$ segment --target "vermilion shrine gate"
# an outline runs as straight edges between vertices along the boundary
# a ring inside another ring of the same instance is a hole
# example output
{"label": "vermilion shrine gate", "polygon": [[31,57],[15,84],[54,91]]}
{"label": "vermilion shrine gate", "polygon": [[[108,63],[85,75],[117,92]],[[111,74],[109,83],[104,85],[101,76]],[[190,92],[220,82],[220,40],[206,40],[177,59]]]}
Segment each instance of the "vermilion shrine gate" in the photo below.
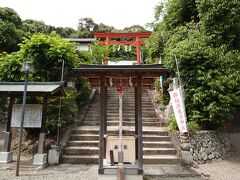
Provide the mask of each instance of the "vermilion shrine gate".
{"label": "vermilion shrine gate", "polygon": [[[99,139],[99,174],[112,175],[118,175],[118,170],[117,166],[111,166],[108,164],[104,164],[104,160],[106,157],[106,138],[109,136],[107,126],[107,89],[112,86],[117,87],[121,84],[123,85],[123,93],[125,88],[132,86],[134,88],[135,96],[133,97],[135,100],[135,131],[134,136],[136,151],[136,163],[131,166],[124,166],[124,175],[139,175],[143,174],[143,149],[142,116],[142,88],[151,88],[154,82],[154,79],[160,76],[168,77],[168,71],[160,64],[156,64],[152,65],[125,65],[119,66],[107,65],[80,65],[80,68],[74,69],[72,74],[75,76],[82,76],[88,79],[92,87],[100,88],[100,116]],[[119,112],[120,115],[121,108]]]}
{"label": "vermilion shrine gate", "polygon": [[[137,64],[141,64],[141,45],[143,45],[146,43],[141,39],[144,38],[148,38],[151,34],[151,32],[137,32],[119,33],[115,33],[105,32],[103,33],[99,32],[95,32],[94,34],[96,38],[100,38],[104,40],[99,42],[99,43],[103,45],[134,45],[136,46],[136,50]],[[125,40],[117,41],[119,40],[115,40],[119,38],[123,38]],[[126,40],[129,39],[131,40]]]}

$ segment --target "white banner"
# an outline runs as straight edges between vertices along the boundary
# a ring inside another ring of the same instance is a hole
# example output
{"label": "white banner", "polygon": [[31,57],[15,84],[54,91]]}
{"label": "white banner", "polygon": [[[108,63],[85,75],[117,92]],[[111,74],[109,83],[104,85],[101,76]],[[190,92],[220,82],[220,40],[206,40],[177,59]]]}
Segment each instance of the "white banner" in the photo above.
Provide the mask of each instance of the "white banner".
{"label": "white banner", "polygon": [[187,124],[187,120],[186,115],[184,102],[183,98],[181,94],[181,90],[182,89],[178,88],[177,89],[170,91],[169,92],[174,113],[177,123],[179,129],[181,133],[183,133],[188,132],[186,122]]}

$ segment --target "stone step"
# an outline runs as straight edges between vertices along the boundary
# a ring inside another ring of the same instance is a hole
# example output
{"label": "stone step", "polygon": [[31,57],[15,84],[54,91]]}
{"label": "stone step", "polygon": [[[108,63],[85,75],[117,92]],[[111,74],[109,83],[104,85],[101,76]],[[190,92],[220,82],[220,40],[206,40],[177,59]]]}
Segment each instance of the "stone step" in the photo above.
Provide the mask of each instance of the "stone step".
{"label": "stone step", "polygon": [[[174,147],[172,143],[168,141],[154,142],[143,141],[143,147],[146,148],[172,148]],[[85,140],[85,141],[82,140],[78,141],[74,140],[76,141],[70,141],[68,142],[68,146],[77,147],[97,147],[99,146],[99,142],[98,140],[94,141],[89,141]]]}
{"label": "stone step", "polygon": [[[134,102],[126,101],[127,102],[123,102],[123,106],[134,106],[135,108],[135,106]],[[108,106],[119,106],[119,102],[117,102],[111,101],[111,102],[106,105]],[[150,102],[149,101],[145,102],[143,100],[142,105],[143,106],[152,106],[154,105]]]}
{"label": "stone step", "polygon": [[91,141],[89,140],[93,141],[92,140],[94,141],[99,140],[99,135],[97,134],[73,134],[70,136],[70,140],[73,141],[78,140]]}
{"label": "stone step", "polygon": [[[144,117],[152,116],[156,117],[156,113],[154,111],[152,112],[151,112],[146,111],[142,112],[142,115],[146,116]],[[91,112],[92,111],[88,112],[87,111],[86,116],[97,117],[100,115],[99,112],[95,112],[95,114],[93,111]],[[107,112],[107,116],[112,117],[119,117],[119,112],[117,111],[115,112]],[[128,117],[135,116],[135,112],[134,111],[130,112],[124,112],[123,110],[123,116]]]}
{"label": "stone step", "polygon": [[156,142],[155,141],[161,142],[159,141],[169,141],[170,143],[171,139],[169,136],[165,136],[153,135],[143,135],[143,141],[149,141],[154,142],[152,141]]}
{"label": "stone step", "polygon": [[176,150],[173,148],[160,148],[154,147],[148,148],[150,147],[145,148],[144,146],[143,151],[143,155],[176,155]]}
{"label": "stone step", "polygon": [[[93,141],[99,140],[99,138],[98,134],[73,134],[70,136],[70,140],[95,140]],[[143,135],[143,141],[169,141],[171,140],[169,136],[165,136],[153,135]]]}
{"label": "stone step", "polygon": [[144,164],[179,164],[180,162],[179,157],[178,157],[175,155],[145,155],[144,154],[143,159]]}
{"label": "stone step", "polygon": [[[119,117],[119,112],[107,112],[107,116],[114,117]],[[127,117],[131,116],[135,116],[135,112],[133,111],[129,113],[130,112],[124,112],[123,110],[123,116]],[[146,111],[142,114],[145,116],[155,116],[156,118],[156,113],[154,112],[148,112]]]}
{"label": "stone step", "polygon": [[64,153],[66,155],[98,155],[99,151],[99,148],[97,147],[74,147],[70,146],[70,147],[65,148]]}
{"label": "stone step", "polygon": [[[84,118],[84,121],[82,122],[87,121],[100,121],[100,116],[96,116],[87,114]],[[156,118],[153,116],[143,116],[142,118],[143,122],[159,122],[158,118]],[[123,121],[130,121],[134,122],[135,120],[135,116],[131,115],[133,116],[127,116],[123,115]],[[107,120],[110,121],[119,121],[119,116],[107,116]]]}
{"label": "stone step", "polygon": [[[98,160],[99,156],[97,155],[63,155],[62,158],[62,163],[77,164],[98,164]],[[171,155],[144,155],[143,158],[144,164],[180,164],[179,159],[177,156]]]}
{"label": "stone step", "polygon": [[[99,125],[99,121],[94,121],[88,120],[90,121],[83,121],[82,125],[87,126],[94,126]],[[143,121],[143,126],[152,126],[156,127],[160,126],[160,123],[158,122],[147,122]],[[133,121],[123,121],[123,126],[134,126],[135,124],[135,122]],[[117,126],[119,125],[119,121],[108,121],[107,124],[109,126]]]}
{"label": "stone step", "polygon": [[[99,134],[99,130],[97,129],[74,129],[72,132],[72,134],[95,134],[95,135]],[[151,130],[147,131],[148,130],[143,130],[143,134],[146,135],[155,135],[164,136],[168,136],[168,132],[163,130],[155,131]],[[118,132],[118,130],[108,130],[108,134],[117,134]],[[128,130],[130,131],[125,131],[125,132],[130,134],[134,134],[134,131],[132,130]],[[152,142],[155,143],[157,142]]]}
{"label": "stone step", "polygon": [[[151,122],[155,123],[159,123],[159,120],[155,118],[150,118],[146,119],[143,119],[144,124],[146,122],[147,123],[151,123]],[[131,118],[124,118],[123,116],[123,122],[128,122],[135,123],[135,119],[133,117]],[[116,117],[108,117],[107,120],[109,122],[117,122],[115,121],[119,122],[119,119]]]}
{"label": "stone step", "polygon": [[[133,111],[135,110],[135,105],[133,104],[123,104],[123,110],[127,109],[131,109],[129,110]],[[117,110],[115,109],[119,110],[119,105],[117,104],[111,104],[107,105],[107,110]],[[101,104],[91,104],[88,109],[99,111],[100,105]],[[152,104],[149,105],[149,104],[146,105],[144,104],[143,103],[142,110],[154,110],[154,108]]]}
{"label": "stone step", "polygon": [[163,148],[173,148],[174,147],[172,143],[168,141],[154,142],[148,141],[144,141],[143,143],[143,147],[148,147]]}
{"label": "stone step", "polygon": [[[83,123],[87,121],[95,121],[100,122],[100,117],[92,116],[89,115],[85,116]],[[152,117],[143,117],[142,120],[144,122],[159,122],[159,121],[156,117],[155,119],[152,115]],[[135,122],[135,120],[134,116],[130,117],[123,117],[123,121],[130,122]],[[117,121],[119,122],[119,118],[117,117],[109,117],[108,115],[107,120],[108,122]]]}
{"label": "stone step", "polygon": [[[133,103],[131,104],[126,104],[128,105],[123,104],[123,109],[125,110],[126,109],[135,110],[135,104]],[[119,104],[115,103],[117,104],[108,104],[107,107],[108,111],[110,109],[114,109],[119,108]],[[151,109],[151,111],[153,107],[152,103],[150,106],[148,102],[148,104],[143,103],[145,104],[142,104],[142,108],[143,110],[147,109]]]}
{"label": "stone step", "polygon": [[[119,102],[119,95],[115,96],[107,96],[107,101],[110,102]],[[122,100],[124,101],[122,102],[126,101],[135,102],[135,96],[123,96]],[[142,101],[146,101],[151,102],[151,99],[147,96],[142,96]]]}
{"label": "stone step", "polygon": [[99,156],[97,155],[63,155],[62,158],[62,163],[75,164],[98,164],[98,162]]}
{"label": "stone step", "polygon": [[69,141],[68,144],[70,146],[75,147],[79,146],[78,147],[80,146],[81,147],[98,147],[99,145],[99,141],[89,141],[85,140],[87,141]]}
{"label": "stone step", "polygon": [[[107,113],[119,113],[119,108],[109,108],[108,110],[107,108]],[[125,114],[131,113],[135,113],[135,109],[133,108],[131,109],[127,108],[123,108],[123,113],[127,113]],[[152,113],[156,114],[154,109],[150,108],[146,109],[148,108],[146,108],[142,109],[142,112],[145,113],[145,112],[148,113]],[[94,113],[98,113],[98,114],[100,113],[99,110],[95,109],[90,109],[92,108],[88,109],[87,113],[93,114]]]}
{"label": "stone step", "polygon": [[[97,155],[99,152],[99,148],[97,147],[83,147],[75,146],[72,146],[65,148],[64,153],[66,155]],[[176,154],[176,150],[173,148],[143,148],[143,154],[146,155],[174,155]]]}
{"label": "stone step", "polygon": [[178,164],[174,165],[146,165],[145,163],[144,168],[144,172],[143,179],[146,180],[197,180],[210,179],[208,178],[204,178],[200,173],[196,172],[193,168],[185,166],[182,166]]}

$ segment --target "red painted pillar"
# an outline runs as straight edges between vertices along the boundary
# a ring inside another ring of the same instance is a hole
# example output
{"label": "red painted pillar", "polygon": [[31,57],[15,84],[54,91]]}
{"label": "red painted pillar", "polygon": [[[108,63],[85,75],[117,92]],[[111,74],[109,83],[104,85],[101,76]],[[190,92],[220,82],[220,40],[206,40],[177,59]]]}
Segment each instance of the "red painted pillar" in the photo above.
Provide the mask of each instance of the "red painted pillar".
{"label": "red painted pillar", "polygon": [[136,37],[136,51],[137,59],[137,63],[138,65],[141,64],[141,54],[140,43],[139,39],[140,41],[139,37]]}

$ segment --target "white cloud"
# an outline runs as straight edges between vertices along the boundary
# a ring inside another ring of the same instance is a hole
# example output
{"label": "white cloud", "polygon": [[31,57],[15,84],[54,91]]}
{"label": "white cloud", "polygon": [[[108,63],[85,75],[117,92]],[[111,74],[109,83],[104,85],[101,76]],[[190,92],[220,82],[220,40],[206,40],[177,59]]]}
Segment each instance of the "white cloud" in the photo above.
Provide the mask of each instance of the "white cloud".
{"label": "white cloud", "polygon": [[116,28],[122,28],[136,24],[142,25],[143,26],[147,23],[153,21],[154,13],[154,7],[160,0],[98,0],[0,0],[0,7],[8,7],[12,8],[19,14],[22,19],[30,19],[41,20],[50,25],[66,27],[70,27],[77,28],[78,19],[86,17],[90,17],[93,18],[94,22],[99,23],[101,22],[107,25],[113,26]]}

